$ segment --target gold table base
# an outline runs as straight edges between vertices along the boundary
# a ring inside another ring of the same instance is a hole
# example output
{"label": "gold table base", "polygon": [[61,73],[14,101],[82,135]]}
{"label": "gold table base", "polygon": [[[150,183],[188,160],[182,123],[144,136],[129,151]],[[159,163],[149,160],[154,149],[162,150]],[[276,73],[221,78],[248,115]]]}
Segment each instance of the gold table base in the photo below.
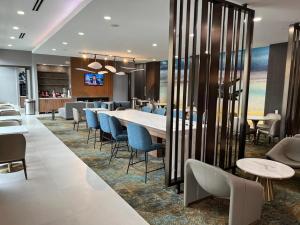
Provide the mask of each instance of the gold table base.
{"label": "gold table base", "polygon": [[265,201],[272,201],[274,199],[273,186],[272,180],[267,178],[256,177],[256,182],[257,182],[261,183],[264,188],[264,197]]}

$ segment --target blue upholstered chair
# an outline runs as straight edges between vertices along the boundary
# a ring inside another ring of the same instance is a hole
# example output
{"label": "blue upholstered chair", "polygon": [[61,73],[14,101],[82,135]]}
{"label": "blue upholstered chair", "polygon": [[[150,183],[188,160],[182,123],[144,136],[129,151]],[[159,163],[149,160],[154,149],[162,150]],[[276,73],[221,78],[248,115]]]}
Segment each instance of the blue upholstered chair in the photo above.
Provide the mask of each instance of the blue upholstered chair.
{"label": "blue upholstered chair", "polygon": [[[104,113],[99,113],[98,116],[98,120],[100,124],[100,131],[101,129],[100,137],[100,141],[101,141],[100,146],[100,150],[101,152],[102,145],[108,144],[112,144],[112,140],[111,131],[109,123],[109,118],[110,116]],[[104,143],[104,140],[106,140],[108,141]]]}
{"label": "blue upholstered chair", "polygon": [[93,102],[94,108],[101,108],[102,102],[100,101],[95,101]]}
{"label": "blue upholstered chair", "polygon": [[85,111],[86,115],[87,124],[89,132],[88,134],[87,143],[88,143],[90,139],[93,139],[91,138],[90,137],[90,132],[94,130],[94,148],[95,148],[97,136],[96,138],[96,134],[98,129],[100,132],[100,126],[97,118],[97,114],[94,112],[90,110],[87,110]]}
{"label": "blue upholstered chair", "polygon": [[[165,149],[163,144],[155,143],[152,142],[152,139],[150,134],[146,128],[142,126],[137,124],[129,123],[127,127],[128,135],[128,143],[131,149],[131,153],[127,169],[127,174],[130,166],[137,163],[145,161],[145,184],[147,181],[147,174],[151,172],[165,168],[164,157],[164,153],[162,158],[163,162],[163,167],[158,168],[150,171],[148,171],[148,153],[155,150],[161,150]],[[134,162],[133,161],[133,156],[134,152],[143,152],[145,156],[145,160]]]}
{"label": "blue upholstered chair", "polygon": [[[183,111],[181,110],[179,110],[179,119],[182,119],[183,117]],[[176,118],[176,109],[174,109],[173,112],[173,117]]]}
{"label": "blue upholstered chair", "polygon": [[109,124],[111,132],[112,137],[115,143],[112,149],[111,156],[109,162],[110,163],[113,157],[116,158],[117,158],[117,154],[120,147],[125,147],[120,145],[121,142],[126,142],[127,149],[128,147],[127,140],[128,142],[127,130],[124,130],[120,122],[116,117],[112,116],[110,116],[109,119]]}
{"label": "blue upholstered chair", "polygon": [[147,106],[143,106],[145,107],[142,107],[141,111],[151,113],[152,111],[153,110],[149,107]]}
{"label": "blue upholstered chair", "polygon": [[155,114],[161,115],[165,116],[166,114],[166,109],[164,108],[157,108],[152,112]]}

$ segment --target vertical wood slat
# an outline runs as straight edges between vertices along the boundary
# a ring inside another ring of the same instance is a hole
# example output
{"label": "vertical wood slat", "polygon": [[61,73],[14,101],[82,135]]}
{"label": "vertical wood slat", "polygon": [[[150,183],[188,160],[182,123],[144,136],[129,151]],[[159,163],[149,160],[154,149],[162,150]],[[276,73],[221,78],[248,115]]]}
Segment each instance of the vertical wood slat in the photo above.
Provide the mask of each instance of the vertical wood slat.
{"label": "vertical wood slat", "polygon": [[[180,163],[181,161],[181,177],[183,177],[184,168],[185,152],[185,129],[186,131],[185,124],[185,119],[186,119],[185,115],[186,109],[186,105],[187,81],[188,69],[189,51],[189,39],[190,33],[189,35],[190,21],[190,8],[191,0],[187,0],[186,15],[186,22],[185,41],[185,45],[184,64],[184,72],[183,91],[183,105],[182,110],[184,113],[182,120],[181,139],[181,158]],[[191,62],[194,63],[196,62]]]}
{"label": "vertical wood slat", "polygon": [[244,158],[245,148],[246,133],[247,115],[248,108],[249,88],[251,60],[251,53],[253,37],[254,22],[253,21],[255,13],[253,11],[248,14],[247,25],[247,31],[245,36],[246,40],[244,64],[243,72],[244,70],[243,85],[242,99],[241,110],[241,115],[240,130],[239,149],[239,153],[238,158]]}
{"label": "vertical wood slat", "polygon": [[220,168],[224,168],[225,153],[227,134],[227,126],[228,110],[229,88],[230,82],[231,62],[232,48],[233,26],[233,16],[234,12],[232,8],[228,8],[228,19],[226,47],[226,55],[224,80],[223,89],[224,87],[223,96],[223,101],[222,122],[221,132],[220,153]]}
{"label": "vertical wood slat", "polygon": [[167,115],[166,150],[166,160],[165,181],[167,186],[172,185],[172,153],[173,131],[173,120],[174,98],[174,92],[175,70],[175,63],[176,41],[176,34],[177,12],[177,0],[170,0],[170,8],[169,31],[169,40],[168,73],[168,105]]}
{"label": "vertical wood slat", "polygon": [[210,164],[214,164],[215,147],[216,145],[215,141],[216,121],[216,107],[218,95],[218,83],[219,67],[220,47],[221,25],[222,10],[222,6],[219,4],[215,4],[213,7],[212,23],[211,42],[211,70],[209,76],[208,104],[207,126],[207,130],[206,149],[205,162]]}
{"label": "vertical wood slat", "polygon": [[[206,72],[208,69],[206,50],[207,37],[208,33],[208,0],[202,0],[202,12],[200,36],[200,62],[199,67],[198,76],[198,85],[197,108],[197,115],[196,134],[196,138],[195,142],[197,147],[195,153],[195,159],[201,160],[201,155],[203,143],[202,144],[203,117],[205,110],[206,81]],[[193,54],[193,59],[194,57],[194,52]]]}
{"label": "vertical wood slat", "polygon": [[[193,35],[192,54],[192,63],[191,68],[190,75],[191,89],[190,93],[191,93],[189,101],[190,105],[190,113],[193,109],[194,101],[194,85],[196,70],[196,57],[197,37],[197,32],[198,12],[198,0],[194,0],[194,9],[193,28]],[[189,131],[188,156],[190,159],[192,156],[192,150],[193,130],[193,114],[191,115],[189,119]],[[197,153],[201,151],[199,150],[201,149],[195,148],[196,159],[197,157]],[[197,114],[197,122],[200,118]]]}

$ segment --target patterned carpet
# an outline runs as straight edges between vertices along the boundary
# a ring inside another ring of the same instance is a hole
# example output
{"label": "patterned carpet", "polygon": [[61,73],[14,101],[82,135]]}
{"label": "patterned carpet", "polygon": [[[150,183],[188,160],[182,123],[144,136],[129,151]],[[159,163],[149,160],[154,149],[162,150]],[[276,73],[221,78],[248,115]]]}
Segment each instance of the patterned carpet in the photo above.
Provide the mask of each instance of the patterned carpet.
{"label": "patterned carpet", "polygon": [[[155,225],[188,224],[198,225],[211,224],[226,224],[228,220],[229,201],[221,199],[211,198],[196,203],[187,208],[183,208],[183,194],[178,195],[173,187],[167,189],[164,184],[164,174],[163,170],[158,171],[150,174],[147,184],[144,183],[144,163],[137,164],[130,168],[128,176],[126,173],[129,153],[127,151],[121,152],[119,156],[127,158],[113,159],[112,163],[108,165],[110,153],[110,146],[106,145],[99,152],[99,143],[93,148],[92,140],[89,144],[86,144],[87,131],[84,124],[81,125],[79,132],[73,131],[72,121],[68,121],[58,118],[53,121],[49,118],[40,118],[43,124],[47,127],[60,139],[84,162],[102,178],[146,220],[151,224]],[[275,200],[264,205],[262,219],[258,224],[287,225],[300,224],[300,177],[295,177],[289,180],[285,180],[275,183],[274,187],[276,195]],[[271,148],[271,145],[265,144],[254,145],[252,144],[247,144],[247,156],[263,156],[267,150]],[[150,169],[160,167],[162,163],[161,159],[150,158]]]}

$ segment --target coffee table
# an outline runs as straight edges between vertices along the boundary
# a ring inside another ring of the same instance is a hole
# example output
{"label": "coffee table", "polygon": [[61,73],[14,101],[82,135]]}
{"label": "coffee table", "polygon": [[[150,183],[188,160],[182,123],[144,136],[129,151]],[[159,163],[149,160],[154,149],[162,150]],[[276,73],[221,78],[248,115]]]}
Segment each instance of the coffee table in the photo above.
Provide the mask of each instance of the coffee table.
{"label": "coffee table", "polygon": [[275,161],[257,158],[245,158],[237,161],[237,167],[244,171],[245,172],[256,176],[256,181],[261,183],[263,185],[264,189],[265,200],[268,201],[272,201],[274,198],[273,191],[273,187],[272,180],[279,180],[291,178],[295,173],[294,169],[284,164]]}

